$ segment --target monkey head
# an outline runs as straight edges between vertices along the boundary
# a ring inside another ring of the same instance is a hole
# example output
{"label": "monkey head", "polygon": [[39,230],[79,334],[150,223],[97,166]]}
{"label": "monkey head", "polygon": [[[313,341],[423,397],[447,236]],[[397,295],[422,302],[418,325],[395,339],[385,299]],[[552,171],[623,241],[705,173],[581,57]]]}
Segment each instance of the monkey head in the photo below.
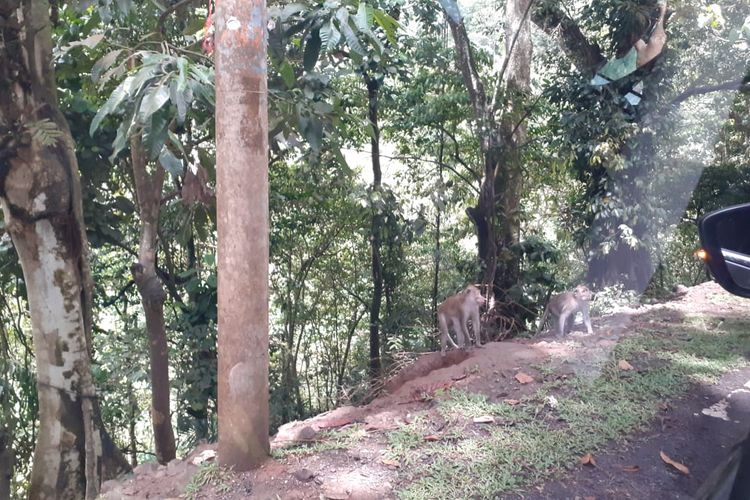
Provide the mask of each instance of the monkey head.
{"label": "monkey head", "polygon": [[574,298],[579,301],[581,300],[589,302],[593,299],[593,294],[589,288],[585,285],[578,285],[573,291]]}

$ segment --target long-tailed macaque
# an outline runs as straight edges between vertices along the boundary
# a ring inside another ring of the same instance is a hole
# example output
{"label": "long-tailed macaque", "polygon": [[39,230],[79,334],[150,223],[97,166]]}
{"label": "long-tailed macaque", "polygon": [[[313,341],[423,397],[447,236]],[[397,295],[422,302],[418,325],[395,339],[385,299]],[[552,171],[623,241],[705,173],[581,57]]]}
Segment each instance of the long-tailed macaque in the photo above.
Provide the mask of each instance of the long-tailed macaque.
{"label": "long-tailed macaque", "polygon": [[571,291],[558,294],[552,297],[549,301],[543,315],[536,333],[539,334],[544,327],[549,315],[556,317],[557,335],[562,336],[570,330],[576,315],[580,311],[583,316],[583,321],[589,334],[593,333],[590,317],[589,304],[592,298],[592,293],[588,287],[584,285],[579,285]]}
{"label": "long-tailed macaque", "polygon": [[635,43],[634,46],[637,53],[636,66],[639,67],[646,65],[661,53],[666,43],[667,37],[664,27],[664,23],[667,6],[665,0],[659,2],[659,17],[651,34],[648,43],[639,38]]}
{"label": "long-tailed macaque", "polygon": [[[441,356],[445,355],[446,348],[448,343],[455,348],[466,346],[466,341],[471,341],[466,321],[471,320],[477,347],[481,347],[480,323],[479,308],[484,305],[485,300],[477,286],[469,285],[462,291],[448,298],[438,306],[437,312],[441,341]],[[455,332],[459,346],[454,342],[449,333],[450,326]]]}

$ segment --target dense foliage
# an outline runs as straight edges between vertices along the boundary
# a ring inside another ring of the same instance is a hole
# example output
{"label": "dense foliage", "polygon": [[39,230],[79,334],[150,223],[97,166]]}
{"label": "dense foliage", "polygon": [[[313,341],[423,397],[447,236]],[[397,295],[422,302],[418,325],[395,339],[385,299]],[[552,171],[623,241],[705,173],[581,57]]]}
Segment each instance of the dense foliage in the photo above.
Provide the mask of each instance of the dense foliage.
{"label": "dense foliage", "polygon": [[[331,1],[270,4],[269,49],[271,264],[271,407],[273,427],[371,396],[378,386],[369,378],[372,292],[371,258],[373,231],[377,229],[382,277],[382,305],[377,316],[380,353],[386,375],[401,353],[435,349],[436,304],[468,283],[480,280],[486,262],[478,257],[475,228],[465,211],[477,203],[485,166],[480,143],[482,132],[455,57],[454,42],[439,3],[433,0]],[[563,14],[556,1],[532,6],[531,94],[501,97],[493,110],[499,123],[523,123],[526,137],[504,160],[517,162],[521,170],[518,242],[504,249],[520,267],[513,287],[502,296],[517,305],[514,334],[532,325],[548,294],[586,280],[600,287],[618,285],[659,296],[677,283],[695,284],[707,278],[694,257],[697,218],[718,207],[750,200],[750,105],[747,62],[750,51],[750,6],[742,0],[725,0],[716,4],[687,0],[670,5],[668,48],[650,65],[606,86],[591,86],[591,74],[565,49],[564,31],[550,20],[563,15],[608,59],[621,56],[653,24],[655,5],[651,0],[600,0],[568,3]],[[213,62],[210,53],[209,8],[202,2],[104,2],[92,6],[52,3],[59,102],[73,134],[83,183],[84,211],[95,288],[94,373],[104,424],[132,464],[149,460],[155,454],[150,419],[149,338],[132,267],[138,261],[141,224],[133,149],[144,153],[150,177],[161,167],[167,172],[159,191],[156,271],[166,293],[163,311],[169,348],[172,418],[179,452],[216,437],[216,236]],[[0,469],[10,467],[13,497],[26,490],[35,439],[36,398],[35,369],[23,273],[0,218],[0,372]],[[505,3],[461,2],[478,72],[488,81],[506,56],[503,28]],[[379,139],[382,185],[373,184],[371,149],[374,136]],[[55,142],[55,128],[39,122],[28,125],[37,139]],[[495,317],[486,334],[494,339],[509,333],[502,317]],[[642,84],[642,101],[634,106],[624,96]],[[378,122],[372,127],[373,89],[377,89]]]}

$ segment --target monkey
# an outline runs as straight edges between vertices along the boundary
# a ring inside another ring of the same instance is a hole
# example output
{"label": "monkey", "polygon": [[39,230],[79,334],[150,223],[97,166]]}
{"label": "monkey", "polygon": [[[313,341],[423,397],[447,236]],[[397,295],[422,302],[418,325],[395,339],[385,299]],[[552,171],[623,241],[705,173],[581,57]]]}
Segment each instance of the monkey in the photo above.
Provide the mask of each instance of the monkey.
{"label": "monkey", "polygon": [[441,356],[445,356],[446,348],[448,343],[455,348],[460,348],[449,335],[449,326],[456,332],[457,341],[462,349],[466,346],[466,341],[471,341],[467,326],[467,321],[471,320],[477,348],[482,347],[480,329],[479,308],[484,305],[485,301],[479,289],[473,285],[469,285],[462,291],[448,298],[438,306],[437,312],[441,341]]}
{"label": "monkey", "polygon": [[592,298],[592,294],[589,288],[584,285],[579,285],[571,291],[558,294],[554,296],[550,299],[544,312],[536,333],[538,335],[544,327],[547,320],[550,314],[557,319],[557,332],[558,336],[562,336],[570,330],[576,315],[580,311],[583,316],[583,320],[589,334],[593,333],[590,317],[589,304]]}
{"label": "monkey", "polygon": [[666,42],[667,38],[664,28],[664,23],[667,7],[666,0],[658,2],[659,12],[659,16],[648,42],[639,39],[633,44],[637,54],[636,65],[639,68],[649,63],[661,53]]}

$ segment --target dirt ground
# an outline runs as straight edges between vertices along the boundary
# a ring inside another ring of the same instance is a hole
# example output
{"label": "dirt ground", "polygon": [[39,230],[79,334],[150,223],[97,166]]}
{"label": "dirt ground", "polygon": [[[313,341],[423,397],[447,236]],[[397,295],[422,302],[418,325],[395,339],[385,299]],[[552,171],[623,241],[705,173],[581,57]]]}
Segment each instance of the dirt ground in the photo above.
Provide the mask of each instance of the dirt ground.
{"label": "dirt ground", "polygon": [[[437,390],[455,387],[486,395],[492,402],[519,398],[536,390],[537,383],[522,384],[514,377],[521,372],[540,382],[539,363],[550,361],[558,377],[571,373],[594,377],[619,339],[643,326],[668,328],[687,314],[704,313],[719,322],[726,316],[747,316],[747,309],[722,299],[727,294],[713,283],[706,283],[669,303],[622,310],[610,316],[594,319],[594,335],[575,331],[563,340],[548,336],[537,339],[497,342],[469,352],[452,351],[443,359],[438,352],[423,355],[386,385],[387,393],[364,407],[343,407],[301,422],[292,422],[281,427],[271,443],[274,450],[299,442],[317,443],[328,428],[358,432],[355,446],[306,455],[292,455],[270,460],[256,471],[223,477],[220,488],[209,485],[193,498],[252,499],[366,499],[395,498],[399,489],[399,464],[387,460],[385,432],[413,419],[416,412],[428,411],[430,425],[439,433],[442,423],[438,413],[429,411],[435,403],[430,396]],[[709,387],[696,386],[686,397],[668,402],[648,430],[612,444],[596,456],[596,467],[582,466],[572,469],[565,479],[539,485],[526,492],[505,497],[517,499],[575,498],[689,498],[733,445],[750,430],[750,368],[726,374],[719,383]],[[185,498],[185,487],[198,469],[196,462],[215,457],[215,446],[203,445],[184,459],[165,466],[143,465],[125,480],[105,483],[102,496],[107,499],[134,498]],[[659,459],[661,450],[690,468],[689,476],[673,472]]]}

